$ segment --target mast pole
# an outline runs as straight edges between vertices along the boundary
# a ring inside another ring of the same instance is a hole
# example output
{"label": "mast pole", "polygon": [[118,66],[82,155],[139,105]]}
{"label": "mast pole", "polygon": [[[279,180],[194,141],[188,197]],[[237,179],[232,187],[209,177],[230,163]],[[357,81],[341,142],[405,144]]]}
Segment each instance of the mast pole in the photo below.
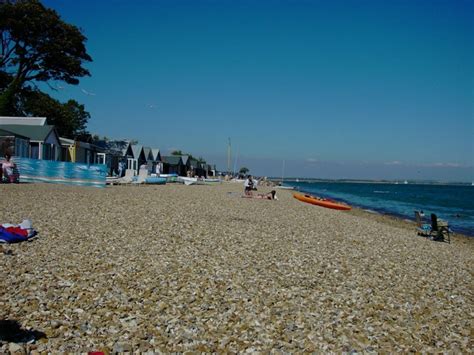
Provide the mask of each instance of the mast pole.
{"label": "mast pole", "polygon": [[229,136],[228,140],[228,144],[227,161],[227,172],[229,176],[230,176],[231,154],[231,140]]}
{"label": "mast pole", "polygon": [[282,169],[282,173],[281,184],[283,184],[284,178],[285,162],[285,160],[283,160]]}

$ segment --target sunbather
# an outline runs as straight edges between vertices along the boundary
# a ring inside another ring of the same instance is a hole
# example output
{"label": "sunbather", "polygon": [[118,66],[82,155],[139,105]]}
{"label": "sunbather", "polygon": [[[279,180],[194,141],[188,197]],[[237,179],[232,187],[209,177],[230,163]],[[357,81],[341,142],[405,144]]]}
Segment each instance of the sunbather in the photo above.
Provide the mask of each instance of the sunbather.
{"label": "sunbather", "polygon": [[278,200],[277,195],[276,197],[276,192],[277,191],[273,190],[271,192],[264,194],[259,194],[255,195],[249,194],[242,195],[242,197],[247,198],[267,199],[270,200]]}

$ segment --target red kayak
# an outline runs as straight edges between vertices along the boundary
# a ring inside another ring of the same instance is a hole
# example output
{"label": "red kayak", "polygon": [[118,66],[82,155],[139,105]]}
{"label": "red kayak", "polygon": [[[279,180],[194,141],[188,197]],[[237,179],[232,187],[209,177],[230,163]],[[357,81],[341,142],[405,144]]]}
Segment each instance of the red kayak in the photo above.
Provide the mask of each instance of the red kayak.
{"label": "red kayak", "polygon": [[340,203],[329,199],[320,198],[313,196],[305,194],[306,195],[296,193],[292,196],[297,199],[301,201],[315,205],[321,206],[327,208],[339,210],[351,210],[351,207],[345,204]]}

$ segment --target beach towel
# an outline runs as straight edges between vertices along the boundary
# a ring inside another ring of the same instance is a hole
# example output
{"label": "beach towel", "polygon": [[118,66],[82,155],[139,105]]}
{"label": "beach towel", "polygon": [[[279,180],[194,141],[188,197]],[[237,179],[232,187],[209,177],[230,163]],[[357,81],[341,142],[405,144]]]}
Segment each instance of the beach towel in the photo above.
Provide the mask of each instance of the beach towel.
{"label": "beach towel", "polygon": [[38,233],[32,228],[31,221],[25,220],[18,225],[15,225],[7,223],[0,225],[0,243],[16,243],[25,241],[32,238]]}

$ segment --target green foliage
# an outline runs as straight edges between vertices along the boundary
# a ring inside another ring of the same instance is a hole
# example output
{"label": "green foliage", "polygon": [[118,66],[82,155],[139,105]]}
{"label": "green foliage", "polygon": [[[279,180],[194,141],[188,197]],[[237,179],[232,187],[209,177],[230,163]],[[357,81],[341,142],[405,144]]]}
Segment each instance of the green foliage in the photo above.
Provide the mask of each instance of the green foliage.
{"label": "green foliage", "polygon": [[245,175],[251,170],[247,169],[249,168],[244,167],[240,168],[239,173],[240,174]]}
{"label": "green foliage", "polygon": [[[91,139],[92,143],[95,143],[102,140],[99,135],[95,134],[91,136]],[[103,139],[106,141],[108,140]],[[106,138],[105,136],[104,138]]]}
{"label": "green foliage", "polygon": [[170,153],[170,154],[176,156],[187,156],[189,160],[195,160],[199,162],[200,163],[204,164],[207,162],[201,157],[197,158],[197,159],[192,155],[188,153],[185,153],[180,150],[175,150]]}
{"label": "green foliage", "polygon": [[0,2],[0,50],[2,54],[0,58],[0,81],[9,78],[8,83],[2,86],[2,90],[0,94],[0,115],[6,115],[14,113],[16,96],[20,93],[25,84],[29,82],[47,82],[52,80],[65,82],[74,85],[79,83],[78,78],[90,75],[89,71],[82,66],[83,63],[93,61],[87,53],[84,45],[86,38],[77,27],[63,22],[59,16],[54,10],[45,8],[38,0],[23,0],[14,2],[6,1]]}
{"label": "green foliage", "polygon": [[70,100],[65,103],[62,103],[46,94],[39,91],[31,90],[22,90],[22,97],[21,108],[24,114],[41,117],[47,117],[47,123],[55,126],[60,136],[72,139],[87,136],[86,127],[90,114],[86,111],[83,105],[74,100]]}

